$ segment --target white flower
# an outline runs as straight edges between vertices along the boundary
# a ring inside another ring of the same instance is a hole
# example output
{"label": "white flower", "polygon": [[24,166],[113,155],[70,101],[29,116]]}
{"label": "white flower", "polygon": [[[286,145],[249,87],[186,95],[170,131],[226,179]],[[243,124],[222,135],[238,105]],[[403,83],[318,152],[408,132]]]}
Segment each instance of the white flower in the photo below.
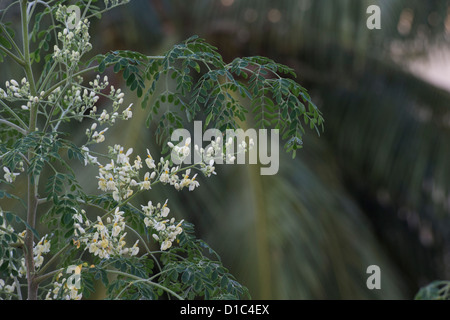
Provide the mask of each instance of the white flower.
{"label": "white flower", "polygon": [[158,223],[154,224],[154,227],[156,231],[164,231],[166,228],[166,226],[164,222],[156,222]]}
{"label": "white flower", "polygon": [[81,274],[82,266],[83,265],[70,265],[69,267],[68,265],[66,272],[69,273],[77,274]]}
{"label": "white flower", "polygon": [[97,158],[98,157],[91,156],[89,153],[89,148],[85,146],[83,146],[82,149],[82,151],[85,157],[85,167],[88,164],[99,164]]}
{"label": "white flower", "polygon": [[5,171],[4,177],[7,182],[12,183],[14,180],[15,182],[15,177],[19,175],[21,173],[12,173],[7,167],[3,167],[4,173]]}
{"label": "white flower", "polygon": [[170,210],[167,206],[167,199],[166,201],[162,208],[161,209],[161,216],[163,217],[167,217],[170,211]]}
{"label": "white flower", "polygon": [[164,251],[168,249],[172,246],[172,242],[168,240],[166,240],[162,242],[161,246],[161,250]]}
{"label": "white flower", "polygon": [[14,282],[13,281],[12,285],[8,285],[4,286],[4,289],[5,293],[13,293],[15,291],[16,283]]}
{"label": "white flower", "polygon": [[117,190],[115,182],[113,181],[113,177],[110,177],[108,181],[106,183],[106,189],[109,190],[113,191]]}
{"label": "white flower", "polygon": [[160,176],[160,181],[163,183],[168,183],[170,181],[169,176],[169,170],[166,169]]}
{"label": "white flower", "polygon": [[235,163],[233,162],[237,159],[236,158],[234,155],[230,154],[228,154],[228,162],[231,163]]}
{"label": "white flower", "polygon": [[152,201],[149,201],[147,205],[148,206],[145,206],[141,205],[142,209],[146,215],[152,215],[154,208],[152,204]]}
{"label": "white flower", "polygon": [[137,255],[139,251],[139,249],[138,244],[139,240],[137,240],[134,245],[130,248],[130,255],[133,256]]}
{"label": "white flower", "polygon": [[99,119],[101,122],[109,120],[109,114],[105,111],[107,110],[103,110],[99,118]]}
{"label": "white flower", "polygon": [[50,241],[46,239],[48,235],[45,235],[38,243],[33,249],[34,259],[35,263],[35,267],[38,268],[41,266],[44,260],[42,254],[47,253],[50,251]]}
{"label": "white flower", "polygon": [[148,172],[147,172],[144,177],[144,181],[140,183],[141,187],[141,190],[147,190],[151,189],[151,185],[149,177],[150,177],[150,173]]}
{"label": "white flower", "polygon": [[147,157],[145,161],[149,169],[154,169],[156,167],[155,162],[151,155],[149,150],[147,148]]}
{"label": "white flower", "polygon": [[34,257],[35,268],[39,268],[43,263],[44,259],[41,255]]}
{"label": "white flower", "polygon": [[199,186],[199,182],[195,180],[196,176],[195,174],[194,176],[189,183],[189,191],[193,191],[195,188]]}
{"label": "white flower", "polygon": [[102,190],[103,191],[107,191],[107,184],[106,180],[100,172],[100,176],[96,177],[99,179],[98,182],[98,188]]}
{"label": "white flower", "polygon": [[120,148],[119,153],[117,157],[117,163],[121,164],[130,162],[129,161],[129,154],[130,156],[133,151],[133,148],[129,148],[125,154],[123,152],[123,148]]}
{"label": "white flower", "polygon": [[96,242],[91,242],[89,248],[89,252],[94,254],[95,256],[98,255],[99,249],[99,247],[98,247]]}
{"label": "white flower", "polygon": [[135,162],[134,160],[134,166],[136,170],[138,170],[142,168],[142,161],[139,155],[136,158]]}
{"label": "white flower", "polygon": [[100,143],[104,141],[105,141],[104,133],[109,129],[107,128],[106,128],[100,132],[95,131],[93,135],[92,136],[93,140],[94,139],[96,143]]}
{"label": "white flower", "polygon": [[120,195],[118,191],[113,191],[113,194],[112,195],[114,200],[118,202],[121,200]]}
{"label": "white flower", "polygon": [[120,233],[122,230],[120,226],[119,225],[115,225],[113,228],[112,236],[115,237],[117,237]]}
{"label": "white flower", "polygon": [[131,118],[133,114],[131,110],[131,106],[134,104],[130,104],[128,108],[124,110],[122,114],[123,114],[123,119],[126,120],[130,119]]}

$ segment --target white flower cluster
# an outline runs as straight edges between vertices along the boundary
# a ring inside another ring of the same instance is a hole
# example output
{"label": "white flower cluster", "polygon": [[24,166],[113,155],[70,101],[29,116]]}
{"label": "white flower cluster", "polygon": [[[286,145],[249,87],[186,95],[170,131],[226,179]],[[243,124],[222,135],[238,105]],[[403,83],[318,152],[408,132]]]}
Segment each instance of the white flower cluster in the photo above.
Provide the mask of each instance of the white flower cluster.
{"label": "white flower cluster", "polygon": [[[47,239],[48,235],[44,235],[41,239],[37,244],[33,244],[33,250],[35,270],[38,270],[42,265],[44,261],[44,255],[50,251],[51,241]],[[18,265],[9,263],[9,267],[17,272],[17,277],[20,278],[24,277],[26,274],[26,270],[25,259],[23,256],[17,264]],[[0,227],[0,235],[16,233],[14,229],[10,224],[7,224],[3,211],[0,207],[0,216],[3,221]],[[14,281],[11,285],[5,285],[6,281],[0,278],[0,291],[7,293],[12,293],[15,289],[15,285]],[[18,234],[19,241],[23,242],[26,232],[25,230]],[[0,257],[0,265],[2,265],[4,261],[4,257]],[[5,254],[9,256],[9,252],[8,248],[5,248]],[[8,279],[14,279],[14,275],[10,274]]]}
{"label": "white flower cluster", "polygon": [[0,280],[0,292],[4,292],[5,293],[10,294],[14,292],[16,288],[16,285],[14,281],[11,285],[6,285],[5,281],[1,279]]}
{"label": "white flower cluster", "polygon": [[172,245],[178,235],[183,231],[181,227],[183,220],[175,225],[175,218],[167,219],[170,210],[167,205],[167,200],[162,206],[159,202],[155,207],[150,200],[146,206],[142,205],[142,209],[145,215],[144,222],[146,226],[153,229],[156,233],[151,234],[153,238],[160,243],[160,249],[163,251],[169,249]]}
{"label": "white flower cluster", "polygon": [[[0,218],[2,218],[2,224],[0,224],[0,234],[5,234],[12,233],[14,232],[14,228],[9,224],[7,224],[6,219],[5,219],[3,210],[0,207]],[[0,262],[4,261],[2,260],[0,260]],[[0,264],[1,266],[1,263]]]}
{"label": "white flower cluster", "polygon": [[[29,110],[32,105],[40,102],[42,96],[32,96],[30,92],[30,84],[25,77],[20,81],[20,85],[16,80],[12,79],[5,82],[5,89],[0,88],[0,98],[10,101],[26,101],[26,103],[20,107],[24,110]],[[45,94],[42,91],[41,95]]]}
{"label": "white flower cluster", "polygon": [[[254,147],[254,140],[250,138],[248,146],[244,140],[239,144],[237,152],[233,153],[228,151],[234,142],[231,136],[223,146],[221,142],[221,137],[217,137],[216,140],[212,140],[210,145],[205,149],[195,145],[194,148],[196,154],[200,160],[196,165],[208,178],[211,174],[216,174],[214,164],[216,163],[221,164],[225,162],[230,163],[234,163],[237,154],[244,153]],[[172,149],[171,156],[179,163],[183,163],[188,156],[190,156],[190,150],[191,138],[188,137],[183,145],[174,145],[172,142],[168,142],[168,146]],[[179,186],[183,186],[183,183],[179,183],[179,178],[175,176],[171,176],[170,179],[167,170],[163,177],[162,182],[173,184],[178,189]],[[189,186],[191,191],[197,186],[190,183]],[[186,179],[180,182],[186,182]]]}
{"label": "white flower cluster", "polygon": [[111,162],[104,166],[99,165],[98,188],[104,191],[112,191],[112,193],[114,200],[119,201],[129,198],[134,192],[132,187],[138,187],[141,189],[150,189],[150,182],[151,176],[153,179],[155,175],[150,176],[150,173],[146,173],[143,181],[137,182],[139,174],[139,170],[143,167],[141,159],[138,155],[131,166],[130,159],[129,157],[134,150],[131,148],[124,152],[123,147],[119,145],[109,148],[109,155],[112,157]]}
{"label": "white flower cluster", "polygon": [[[71,88],[64,93],[64,97],[60,100],[60,88],[55,89],[48,97],[48,102],[62,104],[64,116],[69,115],[81,120],[86,117],[87,111],[89,111],[88,116],[96,121],[100,124],[108,124],[112,126],[118,118],[125,120],[129,120],[132,116],[131,105],[119,114],[119,109],[122,107],[124,94],[120,89],[115,90],[114,86],[111,86],[109,95],[105,95],[102,91],[109,85],[108,77],[106,75],[101,79],[100,75],[96,75],[94,80],[89,82],[89,87],[85,87],[78,83],[74,83]],[[97,108],[96,104],[100,98],[100,95],[106,96],[108,99],[112,100],[112,110],[109,114],[106,108],[102,110],[101,114],[97,114]],[[92,141],[97,142],[95,139],[96,137],[94,129],[91,128],[86,131],[88,138],[93,138]],[[97,124],[98,123],[94,123],[96,128]]]}
{"label": "white flower cluster", "polygon": [[[236,160],[236,155],[240,153],[244,153],[254,146],[253,138],[249,140],[249,145],[247,146],[246,142],[242,141],[238,146],[238,151],[235,153],[226,152],[233,143],[233,139],[231,136],[223,147],[220,136],[217,139],[212,141],[210,145],[207,149],[201,148],[197,145],[193,146],[195,151],[201,160],[201,161],[195,165],[208,177],[212,174],[216,174],[214,163],[222,163],[225,161],[228,163],[232,163]],[[187,138],[184,145],[175,145],[171,142],[168,142],[168,145],[172,150],[171,156],[175,158],[177,162],[182,163],[190,154],[190,150],[191,138]],[[168,171],[163,177],[164,182],[168,182],[173,185],[178,189],[178,187],[184,185],[179,182],[178,177],[173,176],[169,179]],[[189,184],[191,192],[197,185]],[[186,182],[186,178],[185,180],[181,182]],[[195,176],[192,180],[194,180]]]}
{"label": "white flower cluster", "polygon": [[[132,163],[130,157],[133,151],[131,148],[125,151],[121,145],[117,145],[110,147],[109,154],[112,161],[105,166],[99,165],[98,188],[105,192],[112,192],[113,199],[119,202],[127,199],[137,191],[150,190],[153,183],[160,182],[164,184],[172,184],[178,191],[187,187],[191,192],[200,185],[196,178],[196,174],[191,177],[191,168],[185,169],[180,178],[179,174],[183,169],[177,166],[171,168],[169,161],[162,158],[157,164],[147,148],[147,158],[143,161],[139,154]],[[182,232],[181,223],[175,224],[174,219],[167,218],[170,211],[166,202],[164,205],[158,204],[154,207],[150,201],[147,206],[142,206],[142,210],[146,216],[144,222],[146,226],[152,228],[156,232],[153,236],[155,240],[159,241],[161,245],[161,250],[166,250],[171,247],[177,236]],[[145,168],[145,173],[142,180],[140,170]],[[99,235],[95,238],[97,242],[100,241]],[[214,171],[213,168],[206,171],[210,173]],[[207,168],[212,168],[208,164]]]}
{"label": "white flower cluster", "polygon": [[33,248],[34,259],[35,267],[37,270],[42,265],[44,260],[43,255],[44,254],[49,252],[50,250],[51,245],[50,241],[52,240],[47,240],[47,235],[45,235]]}
{"label": "white flower cluster", "polygon": [[[63,44],[61,48],[55,45],[54,48],[53,58],[57,61],[65,64],[70,69],[76,68],[82,56],[93,48],[90,42],[90,36],[88,31],[89,27],[89,21],[85,19],[80,21],[77,24],[74,29],[69,30],[67,27],[57,34],[58,40]],[[68,21],[73,21],[75,12],[68,14],[66,7],[60,5],[55,15],[56,19],[66,25]]]}
{"label": "white flower cluster", "polygon": [[[120,88],[116,90],[112,85],[108,98],[112,100],[112,109],[109,113],[106,109],[103,109],[100,115],[96,115],[97,109],[93,104],[89,115],[98,121],[93,123],[90,128],[86,129],[86,133],[88,140],[86,144],[83,148],[85,152],[89,155],[89,149],[85,146],[94,143],[100,143],[105,141],[104,133],[112,126],[114,125],[117,119],[128,120],[132,117],[133,113],[131,109],[133,104],[130,105],[119,114],[119,110],[123,103],[124,94]],[[99,97],[92,93],[97,91],[99,87],[101,88],[107,86],[107,76],[105,76],[103,82],[99,82],[99,75],[93,83],[94,91],[91,91],[91,96],[96,102],[95,97]],[[102,130],[97,131],[98,124],[102,125],[105,124],[109,125]],[[78,112],[81,118],[86,109],[84,105]],[[83,94],[87,93],[85,89]]]}
{"label": "white flower cluster", "polygon": [[211,145],[206,149],[200,148],[196,145],[194,150],[200,155],[203,162],[208,163],[212,160],[218,163],[223,163],[223,161],[230,163],[234,163],[237,154],[244,153],[254,147],[254,141],[250,138],[248,146],[244,140],[238,145],[238,149],[236,153],[228,152],[228,151],[232,146],[234,142],[233,137],[229,137],[225,144],[223,148],[221,141],[221,137],[217,137],[217,139],[211,141]]}
{"label": "white flower cluster", "polygon": [[114,212],[112,219],[108,217],[105,224],[99,216],[95,222],[95,223],[85,220],[81,214],[76,214],[75,218],[77,221],[75,225],[75,235],[77,239],[72,241],[78,249],[82,245],[90,253],[103,259],[108,259],[113,256],[126,255],[136,256],[139,252],[138,241],[131,247],[126,247],[126,243],[125,238],[127,233],[125,231],[125,223],[123,215],[124,212],[117,207]]}
{"label": "white flower cluster", "polygon": [[109,113],[105,108],[100,115],[97,119],[98,119],[99,124],[105,124],[114,125],[117,119],[128,120],[132,117],[132,113],[131,109],[132,105],[131,103],[125,110],[123,110],[120,115],[119,110],[122,106],[124,101],[124,94],[120,88],[116,89],[111,85],[109,94],[107,97],[114,102],[112,104],[112,109]]}
{"label": "white flower cluster", "polygon": [[[197,187],[199,186],[199,182],[196,180],[197,174],[195,174],[192,178],[190,177],[191,169],[186,169],[181,178],[177,175],[180,171],[180,167],[178,166],[170,168],[168,159],[164,162],[160,162],[158,167],[162,167],[161,173],[159,177],[159,181],[164,184],[169,184],[173,186],[177,190],[181,190],[186,187],[188,187],[189,191],[193,191]],[[210,175],[214,170],[213,163],[209,164],[211,165],[205,166],[206,170],[200,166],[202,171]],[[160,160],[163,161],[163,159]]]}
{"label": "white flower cluster", "polygon": [[73,84],[71,88],[66,91],[61,104],[66,107],[67,110],[69,110],[71,115],[77,116],[83,116],[85,112],[89,110],[91,116],[94,116],[98,108],[94,105],[99,101],[99,92],[108,85],[108,79],[106,75],[101,83],[99,87],[98,82],[100,77],[98,74],[95,80],[97,84],[95,87],[93,81],[90,82],[91,88],[84,88],[78,84]]}
{"label": "white flower cluster", "polygon": [[[49,300],[58,299],[58,297],[62,297],[65,300],[81,300],[82,296],[82,292],[79,292],[79,287],[75,280],[81,279],[81,273],[83,265],[72,265],[67,268],[66,273],[72,275],[68,277],[64,277],[62,271],[57,275],[55,280],[57,280],[53,282],[53,289],[49,290],[44,300]],[[72,276],[79,277],[72,281]]]}
{"label": "white flower cluster", "polygon": [[[114,200],[120,202],[130,198],[136,191],[150,190],[155,183],[170,184],[177,190],[187,189],[191,191],[198,187],[197,174],[191,175],[191,168],[197,168],[207,176],[215,174],[214,160],[219,156],[223,158],[223,150],[219,150],[219,141],[206,151],[196,148],[200,153],[204,154],[203,161],[194,165],[184,168],[177,166],[170,166],[170,162],[161,157],[157,164],[147,148],[147,156],[143,162],[139,155],[135,157],[133,162],[130,158],[133,152],[131,148],[125,151],[119,144],[109,148],[110,163],[103,165],[99,164],[98,188],[105,192],[111,192]],[[177,236],[182,232],[181,223],[175,224],[174,219],[167,218],[169,211],[166,200],[165,205],[158,204],[154,207],[151,202],[142,207],[145,217],[144,224],[156,232],[153,236],[161,245],[161,250],[166,250],[171,247]],[[186,139],[184,146],[175,146],[170,142],[169,146],[182,157],[187,157],[190,152],[190,139]],[[89,150],[85,148],[86,163],[98,163],[97,158],[89,155]],[[145,174],[139,172],[144,168]],[[99,235],[95,241],[100,241]]]}
{"label": "white flower cluster", "polygon": [[[71,88],[64,92],[61,100],[62,93],[60,87],[56,88],[48,97],[46,102],[59,104],[62,112],[60,120],[67,116],[77,119],[80,121],[84,118],[88,117],[96,121],[86,130],[87,140],[88,140],[82,150],[86,158],[86,163],[97,164],[94,160],[95,158],[90,155],[90,151],[87,145],[105,141],[104,133],[115,123],[117,119],[127,120],[131,118],[133,114],[132,110],[132,104],[123,110],[118,110],[123,106],[124,94],[120,89],[116,89],[111,85],[109,96],[102,93],[109,84],[107,75],[101,79],[100,75],[96,75],[95,79],[89,82],[90,87],[84,87],[78,83],[72,84]],[[101,95],[105,96],[112,101],[112,109],[110,113],[104,108],[99,115],[96,104]],[[102,130],[97,130],[98,124],[102,125],[104,124],[108,125]]]}
{"label": "white flower cluster", "polygon": [[[129,148],[125,153],[123,147],[118,144],[113,147],[109,147],[109,154],[112,159],[107,165],[99,165],[98,188],[103,191],[112,193],[114,200],[119,201],[127,199],[134,194],[135,190],[150,190],[153,183],[161,182],[163,184],[169,184],[175,187],[176,190],[181,190],[186,187],[192,192],[200,183],[196,180],[197,174],[191,176],[191,169],[185,170],[181,177],[178,174],[184,169],[177,166],[170,167],[170,162],[161,157],[159,162],[156,164],[149,150],[147,148],[147,156],[144,161],[147,169],[142,180],[139,171],[144,168],[142,159],[138,154],[132,165],[130,159],[133,149]],[[208,176],[214,173],[214,169],[213,162],[208,164],[202,163],[196,166]],[[90,155],[88,149],[84,148],[86,163],[98,163],[96,158]]]}
{"label": "white flower cluster", "polygon": [[[9,235],[15,232],[14,228],[9,224],[7,222],[4,216],[4,212],[0,207],[0,218],[2,218],[2,224],[0,224],[0,236],[2,237],[5,235]],[[10,265],[10,267],[12,267],[18,272],[19,276],[19,277],[23,275],[25,270],[24,267],[24,259],[23,261],[23,266]],[[3,256],[0,257],[0,267],[4,262],[4,258],[10,255],[11,255],[10,251],[8,248],[4,248],[5,251]],[[3,287],[5,283],[5,281],[0,279],[0,283],[3,283]],[[13,275],[11,273],[10,278],[13,278]]]}

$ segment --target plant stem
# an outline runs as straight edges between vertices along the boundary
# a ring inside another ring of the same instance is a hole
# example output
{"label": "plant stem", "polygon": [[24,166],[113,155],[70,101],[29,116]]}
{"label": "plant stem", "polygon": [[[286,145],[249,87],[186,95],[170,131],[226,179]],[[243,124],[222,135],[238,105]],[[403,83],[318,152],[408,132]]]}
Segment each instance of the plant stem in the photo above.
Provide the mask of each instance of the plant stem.
{"label": "plant stem", "polygon": [[123,272],[115,270],[105,270],[106,272],[114,274],[120,275],[133,279],[146,282],[151,285],[161,289],[167,292],[175,297],[180,300],[184,300],[183,297],[182,297],[173,291],[157,283],[151,281],[147,279],[142,278]]}
{"label": "plant stem", "polygon": [[50,78],[53,74],[53,72],[57,65],[57,62],[54,62],[51,67],[43,81],[40,86],[39,91],[43,91],[44,90],[46,85]]}
{"label": "plant stem", "polygon": [[10,57],[17,63],[22,66],[24,66],[24,61],[22,60],[6,48],[4,46],[0,45],[0,50],[4,52]]}
{"label": "plant stem", "polygon": [[27,133],[27,131],[20,127],[15,124],[3,119],[0,119],[0,124],[5,124],[9,126],[19,132],[23,135],[26,135]]}
{"label": "plant stem", "polygon": [[23,300],[21,291],[20,286],[20,284],[17,278],[18,277],[14,277],[14,281],[17,289],[18,298],[19,300]]}
{"label": "plant stem", "polygon": [[5,27],[1,24],[0,23],[0,28],[2,32],[6,37],[11,44],[17,52],[19,56],[17,60],[21,60],[22,64],[24,59],[24,58],[20,50],[17,45],[13,39],[7,31]]}
{"label": "plant stem", "polygon": [[[68,78],[66,78],[58,82],[48,89],[42,97],[42,99],[46,99],[52,92],[62,85],[66,84],[70,79]],[[98,69],[98,66],[92,66],[77,72],[72,75],[72,78],[76,78],[76,77],[81,75],[90,71],[94,71],[94,70]]]}
{"label": "plant stem", "polygon": [[52,271],[46,274],[39,276],[38,275],[35,279],[36,283],[40,283],[52,277],[60,272],[64,271],[63,267]]}
{"label": "plant stem", "polygon": [[70,243],[69,243],[66,245],[55,254],[54,254],[48,262],[41,268],[40,269],[38,274],[37,272],[37,276],[36,281],[39,282],[43,280],[39,280],[42,276],[43,273],[61,254],[70,247]]}
{"label": "plant stem", "polygon": [[22,126],[23,129],[28,130],[28,128],[27,126],[19,116],[6,104],[2,101],[0,99],[0,104],[13,116],[14,116]]}
{"label": "plant stem", "polygon": [[[29,47],[28,20],[27,11],[27,0],[20,0],[20,5],[22,28],[24,67],[28,82],[30,83],[30,94],[36,97],[36,89],[31,66]],[[35,280],[35,270],[33,248],[33,232],[29,229],[27,229],[25,240],[25,260],[27,272],[28,296],[28,300],[37,300],[38,284]],[[37,190],[36,179],[30,174],[28,174],[28,197],[27,220],[28,225],[32,228],[35,228],[35,224],[37,207]],[[37,117],[37,111],[38,105],[34,103],[31,105],[30,112],[30,117],[28,129],[28,133],[34,132],[36,129]],[[28,153],[28,158],[31,159],[33,155],[30,149]]]}

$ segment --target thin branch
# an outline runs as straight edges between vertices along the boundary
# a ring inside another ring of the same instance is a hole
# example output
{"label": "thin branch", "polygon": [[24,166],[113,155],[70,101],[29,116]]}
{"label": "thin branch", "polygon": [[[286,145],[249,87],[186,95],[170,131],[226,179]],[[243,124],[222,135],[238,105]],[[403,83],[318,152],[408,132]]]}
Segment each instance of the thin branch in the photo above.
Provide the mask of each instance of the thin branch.
{"label": "thin branch", "polygon": [[[8,229],[1,226],[0,227],[0,231],[13,235],[11,234],[15,234],[14,231],[8,230]],[[23,240],[20,236],[16,236],[19,237],[17,238],[23,241]]]}
{"label": "thin branch", "polygon": [[70,247],[70,243],[68,243],[54,255],[52,257],[43,267],[39,269],[38,273],[37,274],[39,275],[38,279],[46,269],[66,250]]}
{"label": "thin branch", "polygon": [[19,126],[6,120],[2,119],[0,119],[0,124],[4,124],[14,129],[19,132],[23,135],[27,135],[27,131]]}
{"label": "thin branch", "polygon": [[151,281],[147,279],[142,278],[123,272],[115,270],[104,270],[107,272],[114,274],[120,275],[133,279],[140,281],[143,281],[151,285],[161,289],[172,295],[178,299],[180,300],[184,300],[185,299],[173,291],[157,283]]}
{"label": "thin branch", "polygon": [[13,53],[6,48],[4,46],[0,45],[0,50],[2,50],[3,51],[17,63],[23,67],[25,66],[25,64],[24,60],[23,60],[18,57]]}
{"label": "thin branch", "polygon": [[24,129],[28,131],[28,127],[18,115],[6,104],[1,100],[0,99],[0,104],[15,118],[16,118],[22,127]]}
{"label": "thin branch", "polygon": [[39,89],[38,91],[40,92],[44,90],[45,86],[49,80],[52,75],[53,75],[53,71],[57,65],[57,64],[56,60],[51,67],[51,68],[48,72],[45,78],[41,84]]}
{"label": "thin branch", "polygon": [[14,277],[14,281],[17,289],[18,298],[19,300],[23,300],[23,299],[20,287],[20,283],[17,278],[18,277]]}
{"label": "thin branch", "polygon": [[[52,87],[47,90],[41,98],[44,99],[48,97],[52,92],[62,85],[69,81],[69,78],[66,78],[62,80],[53,85]],[[94,66],[85,69],[73,74],[72,77],[73,78],[74,78],[87,72],[92,71],[98,68],[98,66]]]}
{"label": "thin branch", "polygon": [[12,45],[15,49],[19,55],[19,57],[23,62],[24,58],[22,54],[22,53],[13,39],[9,34],[5,28],[3,24],[0,24],[0,28],[2,32],[3,33],[4,33],[8,40]]}
{"label": "thin branch", "polygon": [[56,274],[63,271],[64,269],[65,268],[60,268],[43,275],[39,276],[35,278],[35,282],[39,284],[40,283],[52,277]]}
{"label": "thin branch", "polygon": [[133,233],[135,233],[138,238],[140,239],[144,246],[147,252],[153,259],[156,263],[159,270],[161,271],[162,269],[158,261],[155,257],[153,253],[149,248],[146,242],[138,232],[129,226],[125,224],[126,228],[130,229]]}

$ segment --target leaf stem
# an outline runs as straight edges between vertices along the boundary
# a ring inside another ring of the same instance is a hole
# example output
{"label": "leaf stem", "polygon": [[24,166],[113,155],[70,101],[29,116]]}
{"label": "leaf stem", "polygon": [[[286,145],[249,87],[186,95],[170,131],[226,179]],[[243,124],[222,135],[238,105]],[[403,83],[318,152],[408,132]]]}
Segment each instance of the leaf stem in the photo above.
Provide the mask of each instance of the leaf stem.
{"label": "leaf stem", "polygon": [[1,100],[0,99],[0,104],[15,118],[16,118],[21,125],[23,129],[28,130],[28,127],[18,115],[6,104]]}
{"label": "leaf stem", "polygon": [[41,277],[43,272],[60,256],[63,252],[69,248],[70,244],[70,242],[67,244],[62,248],[55,254],[54,254],[48,262],[41,268],[37,274],[38,275],[40,275],[41,276],[36,278],[36,282]]}
{"label": "leaf stem", "polygon": [[46,274],[39,276],[36,277],[35,280],[36,283],[40,283],[46,280],[56,274],[63,271],[64,269],[65,268],[61,268],[52,271]]}
{"label": "leaf stem", "polygon": [[4,33],[8,40],[12,45],[19,55],[19,60],[22,60],[23,63],[24,58],[22,54],[22,53],[13,39],[7,31],[3,24],[0,23],[0,28],[2,32],[3,33]]}
{"label": "leaf stem", "polygon": [[173,291],[159,284],[143,278],[117,270],[111,270],[109,269],[104,271],[110,273],[124,276],[133,279],[140,281],[146,282],[151,285],[163,290],[180,300],[184,300],[185,299]]}
{"label": "leaf stem", "polygon": [[0,119],[0,124],[5,124],[19,132],[23,135],[27,135],[27,131],[19,126],[6,120],[2,119]]}
{"label": "leaf stem", "polygon": [[25,64],[24,60],[23,60],[18,57],[13,53],[6,48],[4,46],[0,45],[0,50],[4,52],[10,57],[17,63],[22,66],[26,65]]}

